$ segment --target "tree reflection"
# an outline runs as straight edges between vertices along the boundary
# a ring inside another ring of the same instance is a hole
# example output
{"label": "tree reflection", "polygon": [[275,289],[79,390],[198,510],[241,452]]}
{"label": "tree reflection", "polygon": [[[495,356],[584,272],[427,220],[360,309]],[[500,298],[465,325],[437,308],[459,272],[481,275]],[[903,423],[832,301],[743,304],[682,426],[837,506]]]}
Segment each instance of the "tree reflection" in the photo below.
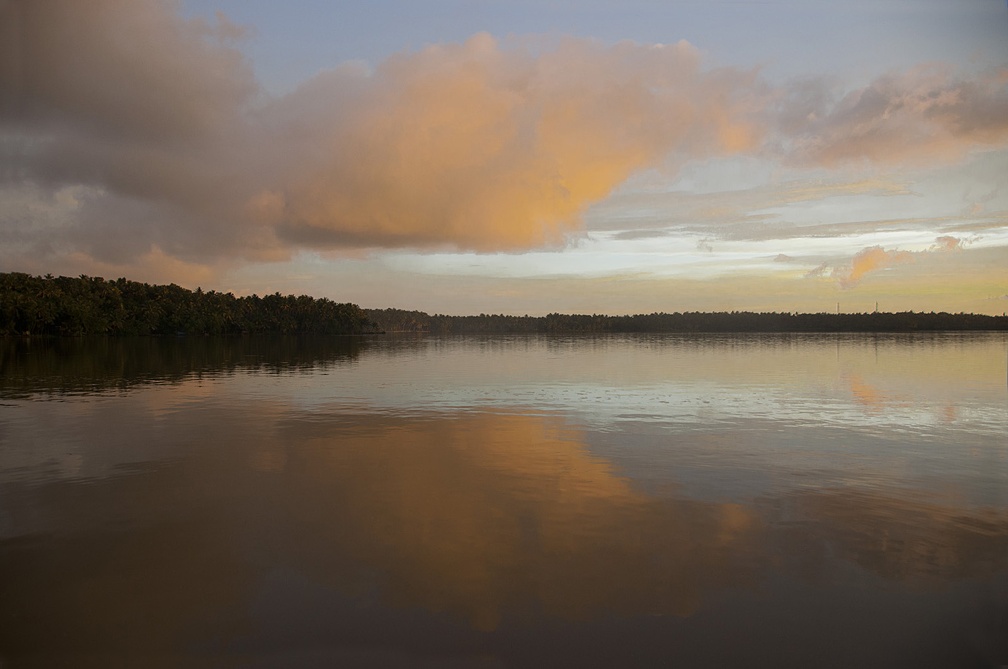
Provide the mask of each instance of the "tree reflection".
{"label": "tree reflection", "polygon": [[20,398],[101,392],[157,383],[175,383],[200,375],[220,375],[243,371],[324,371],[331,366],[351,362],[359,357],[367,342],[361,337],[256,335],[227,337],[160,337],[0,338],[0,398]]}

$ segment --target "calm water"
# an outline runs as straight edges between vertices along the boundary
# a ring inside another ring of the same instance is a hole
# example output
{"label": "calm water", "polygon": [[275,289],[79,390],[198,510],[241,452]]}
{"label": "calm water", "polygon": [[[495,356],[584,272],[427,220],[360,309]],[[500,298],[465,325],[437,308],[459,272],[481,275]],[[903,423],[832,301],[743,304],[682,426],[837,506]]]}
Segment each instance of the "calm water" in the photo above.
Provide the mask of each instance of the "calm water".
{"label": "calm water", "polygon": [[1008,664],[1008,335],[502,337],[302,340],[192,339],[0,341],[0,666],[146,666],[326,667],[331,666],[764,666],[981,667]]}

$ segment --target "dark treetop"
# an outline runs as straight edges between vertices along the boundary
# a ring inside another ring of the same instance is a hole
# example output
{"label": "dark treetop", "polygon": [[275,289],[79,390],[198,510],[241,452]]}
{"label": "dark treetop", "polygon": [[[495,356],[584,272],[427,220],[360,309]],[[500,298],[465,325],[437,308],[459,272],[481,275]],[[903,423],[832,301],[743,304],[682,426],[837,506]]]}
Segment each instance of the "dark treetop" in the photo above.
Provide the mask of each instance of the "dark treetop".
{"label": "dark treetop", "polygon": [[656,313],[626,316],[550,314],[546,316],[515,316],[505,315],[451,316],[396,309],[361,309],[357,305],[306,296],[280,295],[237,297],[230,293],[191,291],[176,285],[152,285],[119,278],[111,282],[99,277],[41,277],[20,273],[0,273],[0,335],[149,335],[271,333],[292,334],[359,334],[378,332],[408,332],[442,334],[517,333],[724,332],[901,332],[963,330],[1008,330],[1008,317],[958,313],[792,313],[716,312]]}
{"label": "dark treetop", "polygon": [[121,279],[110,281],[95,277],[37,277],[20,273],[0,274],[0,334],[39,334],[62,335],[104,334],[119,335],[272,333],[295,334],[358,334],[369,330],[368,318],[358,306],[305,296],[280,295],[237,297],[230,293],[191,291],[176,285],[153,285]]}
{"label": "dark treetop", "polygon": [[431,315],[422,312],[393,309],[375,310],[369,309],[364,311],[378,329],[387,332],[425,332],[435,334],[522,333],[654,333],[661,332],[684,333],[753,332],[897,332],[975,330],[1008,330],[1008,317],[967,314],[901,312],[897,313],[795,313],[713,312],[657,313],[623,316],[550,314],[542,317],[499,315],[457,316]]}

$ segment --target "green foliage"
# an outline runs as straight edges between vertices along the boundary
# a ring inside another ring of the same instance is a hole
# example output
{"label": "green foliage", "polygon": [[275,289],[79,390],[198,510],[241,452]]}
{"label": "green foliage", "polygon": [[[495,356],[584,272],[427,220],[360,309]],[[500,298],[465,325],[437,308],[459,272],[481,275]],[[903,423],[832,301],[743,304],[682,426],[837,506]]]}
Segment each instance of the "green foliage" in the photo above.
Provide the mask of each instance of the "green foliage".
{"label": "green foliage", "polygon": [[302,296],[273,294],[262,298],[255,295],[239,298],[230,293],[191,291],[176,285],[153,285],[120,279],[112,281],[82,275],[78,278],[45,276],[39,277],[21,273],[0,273],[0,335],[25,334],[70,335],[100,334],[123,335],[270,333],[295,334],[357,334],[373,329],[363,311],[355,305]]}

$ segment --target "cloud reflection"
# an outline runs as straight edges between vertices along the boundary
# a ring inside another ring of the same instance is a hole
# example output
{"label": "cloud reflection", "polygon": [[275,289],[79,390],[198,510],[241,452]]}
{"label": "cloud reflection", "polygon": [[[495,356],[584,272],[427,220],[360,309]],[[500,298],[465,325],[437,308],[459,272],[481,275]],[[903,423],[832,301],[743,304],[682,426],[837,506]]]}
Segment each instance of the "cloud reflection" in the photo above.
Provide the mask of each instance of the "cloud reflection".
{"label": "cloud reflection", "polygon": [[354,513],[340,522],[334,535],[331,506],[302,496],[290,496],[292,514],[315,527],[314,540],[335,542],[321,554],[336,554],[349,533],[351,551],[386,574],[392,596],[403,602],[462,615],[479,629],[493,629],[506,611],[537,610],[576,619],[605,611],[687,615],[696,609],[706,591],[753,580],[748,534],[758,531],[759,523],[752,511],[736,505],[649,498],[633,490],[628,480],[615,474],[608,462],[590,454],[579,437],[556,418],[491,413],[447,420],[431,420],[405,425],[400,420],[350,430],[352,438],[328,432],[307,442],[308,450],[292,453],[284,474],[296,490],[324,490],[333,485],[354,502]]}
{"label": "cloud reflection", "polygon": [[[261,404],[170,413],[160,417],[166,429],[150,430],[152,442],[194,434],[193,443],[176,443],[167,460],[132,465],[102,479],[15,483],[0,491],[4,522],[0,553],[1,648],[16,657],[32,653],[78,656],[115,650],[162,655],[237,643],[280,625],[332,625],[327,634],[340,635],[338,620],[309,621],[311,608],[273,602],[269,591],[278,574],[290,574],[326,596],[358,601],[376,596],[388,611],[421,609],[483,632],[550,618],[585,620],[613,614],[687,616],[701,609],[715,592],[755,588],[785,562],[802,559],[821,572],[836,557],[898,582],[941,581],[1005,570],[1008,518],[1000,512],[924,503],[892,491],[832,490],[771,497],[749,505],[683,497],[673,490],[648,494],[587,447],[583,432],[560,416],[504,411],[410,416],[279,411]],[[246,425],[228,438],[219,424]],[[94,427],[93,441],[114,438]],[[194,437],[200,434],[215,434],[215,444]]]}

